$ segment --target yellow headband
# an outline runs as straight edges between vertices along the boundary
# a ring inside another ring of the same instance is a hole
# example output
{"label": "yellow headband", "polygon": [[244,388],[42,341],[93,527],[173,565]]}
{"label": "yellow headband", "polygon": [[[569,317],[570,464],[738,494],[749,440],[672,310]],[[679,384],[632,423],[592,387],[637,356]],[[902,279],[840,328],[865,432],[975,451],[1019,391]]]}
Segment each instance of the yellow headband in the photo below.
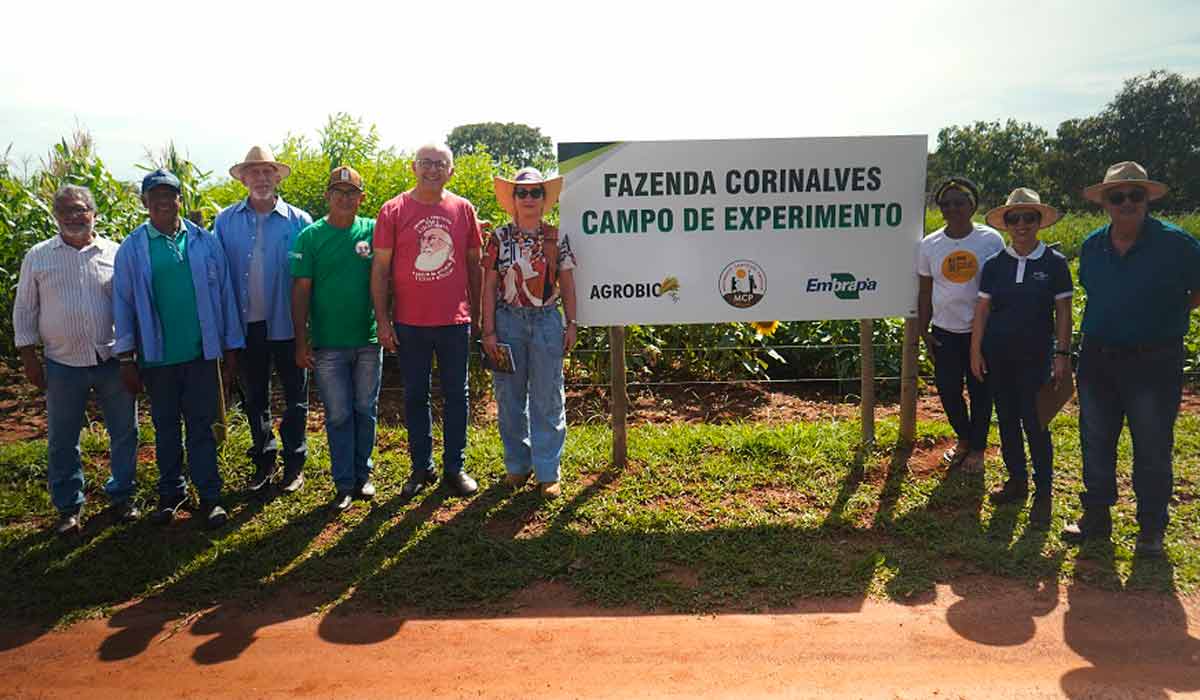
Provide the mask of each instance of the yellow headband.
{"label": "yellow headband", "polygon": [[955,190],[962,192],[968,198],[973,208],[977,206],[977,200],[975,194],[966,186],[955,180],[950,180],[941,187],[938,191],[935,198],[935,202],[940,203],[941,199],[948,191]]}

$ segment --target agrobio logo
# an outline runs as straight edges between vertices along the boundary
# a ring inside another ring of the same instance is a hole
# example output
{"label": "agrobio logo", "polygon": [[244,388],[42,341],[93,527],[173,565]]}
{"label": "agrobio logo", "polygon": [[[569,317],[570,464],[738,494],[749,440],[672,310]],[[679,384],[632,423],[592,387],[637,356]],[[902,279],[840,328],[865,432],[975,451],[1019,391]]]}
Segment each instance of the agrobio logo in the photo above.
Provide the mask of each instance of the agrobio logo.
{"label": "agrobio logo", "polygon": [[806,293],[831,293],[838,299],[856,300],[860,298],[860,293],[876,291],[878,285],[876,281],[869,278],[858,280],[852,273],[830,273],[828,281],[817,277],[811,277],[807,280]]}
{"label": "agrobio logo", "polygon": [[758,303],[765,295],[767,287],[767,279],[764,271],[756,262],[748,260],[736,260],[725,266],[718,279],[718,289],[721,296],[729,305],[738,308],[749,308]]}
{"label": "agrobio logo", "polygon": [[589,298],[606,300],[615,299],[625,300],[658,298],[667,295],[672,301],[677,303],[680,298],[679,294],[680,286],[679,280],[674,276],[667,276],[660,282],[610,283],[600,283],[592,285]]}

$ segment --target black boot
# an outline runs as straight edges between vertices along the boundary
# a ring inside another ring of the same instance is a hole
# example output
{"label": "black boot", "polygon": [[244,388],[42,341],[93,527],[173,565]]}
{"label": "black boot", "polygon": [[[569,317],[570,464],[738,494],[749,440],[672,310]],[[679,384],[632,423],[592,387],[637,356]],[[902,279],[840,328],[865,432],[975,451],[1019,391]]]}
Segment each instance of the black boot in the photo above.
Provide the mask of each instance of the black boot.
{"label": "black boot", "polygon": [[1085,506],[1082,517],[1078,521],[1065,527],[1061,534],[1062,539],[1067,543],[1078,544],[1086,540],[1099,539],[1111,539],[1112,525],[1111,516],[1109,507],[1096,506],[1090,507]]}

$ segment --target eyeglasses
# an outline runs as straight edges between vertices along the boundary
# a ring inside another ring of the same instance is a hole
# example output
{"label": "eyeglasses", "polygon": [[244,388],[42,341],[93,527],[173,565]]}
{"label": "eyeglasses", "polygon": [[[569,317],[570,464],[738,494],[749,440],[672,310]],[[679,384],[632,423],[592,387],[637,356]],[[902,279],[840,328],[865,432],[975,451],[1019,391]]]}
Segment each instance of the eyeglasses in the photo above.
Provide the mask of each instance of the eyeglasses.
{"label": "eyeglasses", "polygon": [[416,164],[423,169],[428,169],[447,170],[451,165],[449,161],[443,160],[419,159]]}
{"label": "eyeglasses", "polygon": [[356,196],[362,193],[360,190],[348,187],[333,187],[328,190],[332,195],[348,198]]}
{"label": "eyeglasses", "polygon": [[1146,197],[1145,189],[1135,188],[1128,192],[1114,191],[1109,192],[1107,196],[1107,201],[1114,206],[1121,206],[1127,197],[1131,203],[1137,204],[1142,202]]}
{"label": "eyeglasses", "polygon": [[519,199],[531,198],[536,199],[540,199],[545,195],[545,190],[539,186],[535,188],[515,188],[514,193],[515,197]]}
{"label": "eyeglasses", "polygon": [[61,208],[55,209],[55,212],[63,218],[74,218],[84,216],[94,212],[90,207],[72,207],[70,208]]}
{"label": "eyeglasses", "polygon": [[1039,213],[1035,212],[1009,212],[1004,215],[1003,220],[1008,225],[1015,225],[1019,223],[1030,224],[1034,224],[1039,222],[1041,217]]}

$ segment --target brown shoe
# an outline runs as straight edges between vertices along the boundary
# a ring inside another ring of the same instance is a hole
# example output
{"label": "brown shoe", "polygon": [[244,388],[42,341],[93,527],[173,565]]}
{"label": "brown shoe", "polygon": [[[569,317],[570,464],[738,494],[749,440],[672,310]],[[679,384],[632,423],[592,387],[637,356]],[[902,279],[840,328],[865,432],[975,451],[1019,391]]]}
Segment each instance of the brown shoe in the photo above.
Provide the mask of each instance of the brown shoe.
{"label": "brown shoe", "polygon": [[548,499],[555,499],[561,495],[561,488],[559,482],[546,482],[540,484],[540,491],[542,496]]}

